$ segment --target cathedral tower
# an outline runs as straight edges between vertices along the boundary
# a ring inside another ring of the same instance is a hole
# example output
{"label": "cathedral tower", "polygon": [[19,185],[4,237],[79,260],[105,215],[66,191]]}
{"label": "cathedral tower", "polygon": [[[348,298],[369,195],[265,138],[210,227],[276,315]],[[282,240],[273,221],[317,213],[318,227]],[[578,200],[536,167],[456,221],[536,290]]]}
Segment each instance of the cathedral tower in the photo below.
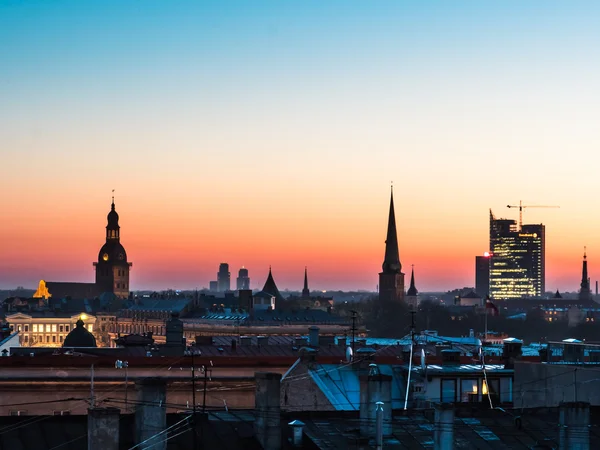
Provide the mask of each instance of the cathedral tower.
{"label": "cathedral tower", "polygon": [[379,275],[379,300],[398,301],[404,300],[404,275],[401,271],[402,267],[399,257],[399,253],[396,226],[393,196],[393,190],[391,191],[390,204],[385,251],[384,261],[382,267],[382,271]]}
{"label": "cathedral tower", "polygon": [[305,266],[304,283],[304,284],[302,292],[302,298],[310,298],[310,291],[308,285],[307,269]]}
{"label": "cathedral tower", "polygon": [[582,278],[580,286],[580,291],[578,296],[579,300],[584,301],[592,301],[592,296],[590,286],[590,282],[588,274],[587,259],[587,253],[585,249],[584,250],[583,262],[582,269]]}
{"label": "cathedral tower", "polygon": [[107,217],[106,236],[106,241],[99,251],[98,261],[94,263],[96,271],[96,285],[104,292],[113,292],[117,297],[126,298],[129,296],[129,273],[132,263],[128,262],[126,252],[120,241],[120,235],[119,216],[116,211],[113,197],[110,211]]}

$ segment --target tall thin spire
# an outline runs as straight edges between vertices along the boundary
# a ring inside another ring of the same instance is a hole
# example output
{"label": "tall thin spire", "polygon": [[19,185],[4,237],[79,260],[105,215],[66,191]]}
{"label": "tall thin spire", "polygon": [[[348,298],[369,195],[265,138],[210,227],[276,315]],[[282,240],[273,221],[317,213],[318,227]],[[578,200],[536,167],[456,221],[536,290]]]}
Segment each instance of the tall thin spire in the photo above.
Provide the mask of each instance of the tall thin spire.
{"label": "tall thin spire", "polygon": [[418,292],[415,285],[414,270],[414,265],[412,265],[411,276],[410,286],[408,290],[406,295],[409,296],[417,296]]}
{"label": "tall thin spire", "polygon": [[302,296],[303,298],[307,298],[310,297],[310,292],[308,286],[307,267],[305,266],[304,280],[304,284],[302,292]]}
{"label": "tall thin spire", "polygon": [[579,300],[591,300],[591,292],[589,278],[588,274],[587,257],[587,249],[588,248],[584,247],[584,251],[582,267],[582,276],[579,295]]}
{"label": "tall thin spire", "polygon": [[389,212],[387,234],[385,244],[386,244],[384,261],[382,267],[384,273],[400,273],[402,267],[400,262],[396,226],[393,193],[393,185],[391,189],[390,205]]}

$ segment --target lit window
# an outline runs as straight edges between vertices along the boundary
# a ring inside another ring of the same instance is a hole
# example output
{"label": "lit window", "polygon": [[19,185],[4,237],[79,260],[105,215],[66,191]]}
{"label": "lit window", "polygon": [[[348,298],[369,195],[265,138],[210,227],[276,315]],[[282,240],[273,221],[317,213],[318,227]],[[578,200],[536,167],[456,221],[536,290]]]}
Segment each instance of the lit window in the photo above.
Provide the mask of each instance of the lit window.
{"label": "lit window", "polygon": [[32,327],[33,332],[37,332],[38,331],[38,327],[37,324],[34,324],[32,325],[33,329]]}
{"label": "lit window", "polygon": [[52,332],[55,332],[53,333],[57,332],[57,326],[56,324],[52,324]]}
{"label": "lit window", "polygon": [[92,324],[88,324],[88,330],[90,333],[93,332],[93,326]]}
{"label": "lit window", "polygon": [[46,324],[46,328],[45,326],[46,332],[51,332],[51,326],[50,324]]}

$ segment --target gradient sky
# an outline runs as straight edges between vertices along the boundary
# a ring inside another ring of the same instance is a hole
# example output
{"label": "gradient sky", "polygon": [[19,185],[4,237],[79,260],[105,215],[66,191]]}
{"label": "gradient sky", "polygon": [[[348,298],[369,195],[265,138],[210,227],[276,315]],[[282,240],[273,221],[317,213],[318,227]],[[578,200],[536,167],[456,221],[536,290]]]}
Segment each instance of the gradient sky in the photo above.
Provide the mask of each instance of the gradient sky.
{"label": "gradient sky", "polygon": [[600,278],[597,197],[599,189],[600,45],[600,2],[362,1],[90,1],[0,1],[0,187],[3,213],[0,219],[0,287],[35,286],[38,280],[93,281],[93,263],[102,244],[112,188],[121,218],[122,240],[133,263],[131,288],[201,288],[214,278],[220,262],[229,261],[234,276],[241,264],[249,268],[253,288],[262,287],[270,264],[280,288],[301,289],[304,265],[308,266],[312,289],[375,289],[383,257],[390,181],[394,181],[401,260],[407,273],[414,263],[419,290],[442,290],[474,284],[474,256],[488,249],[488,208],[500,216],[518,218],[518,211],[505,208],[508,203],[560,205],[560,209],[526,209],[525,222],[544,222],[547,227],[547,289],[577,290],[583,246],[587,244],[592,281]]}

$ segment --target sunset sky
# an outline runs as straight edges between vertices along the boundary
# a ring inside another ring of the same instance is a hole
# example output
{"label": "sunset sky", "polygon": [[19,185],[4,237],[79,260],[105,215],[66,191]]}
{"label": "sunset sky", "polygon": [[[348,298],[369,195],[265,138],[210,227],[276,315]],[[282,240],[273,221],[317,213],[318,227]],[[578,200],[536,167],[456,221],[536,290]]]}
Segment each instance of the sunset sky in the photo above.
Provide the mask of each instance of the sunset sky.
{"label": "sunset sky", "polygon": [[394,184],[400,255],[406,273],[414,263],[419,291],[442,290],[474,285],[474,257],[488,249],[488,210],[516,220],[519,211],[505,208],[507,204],[559,205],[561,209],[526,209],[525,222],[547,224],[547,290],[576,290],[580,281],[582,248],[587,245],[592,282],[600,278],[600,214],[597,199],[600,192],[600,58],[599,1],[309,1],[90,1],[0,1],[0,186],[3,212],[0,218],[0,288],[34,287],[41,278],[53,281],[94,281],[93,263],[102,244],[112,188],[121,219],[122,241],[132,262],[131,289],[202,288],[215,278],[219,262],[229,262],[233,280],[242,264],[249,269],[253,289],[262,287],[270,265],[280,288],[301,289],[304,266],[308,266],[311,289],[375,289],[383,257],[391,180]]}

